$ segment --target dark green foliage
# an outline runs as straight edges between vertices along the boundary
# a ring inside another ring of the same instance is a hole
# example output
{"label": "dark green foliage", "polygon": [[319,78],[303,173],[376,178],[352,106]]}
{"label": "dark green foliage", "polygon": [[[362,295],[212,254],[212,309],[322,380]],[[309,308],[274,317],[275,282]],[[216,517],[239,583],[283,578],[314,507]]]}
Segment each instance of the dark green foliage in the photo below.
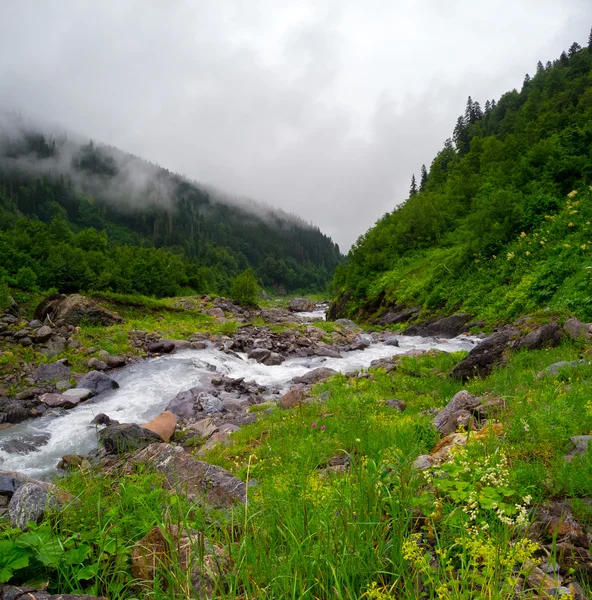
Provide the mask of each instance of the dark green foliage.
{"label": "dark green foliage", "polygon": [[413,173],[410,186],[409,196],[412,197],[416,195],[417,195],[418,191],[416,181],[415,175]]}
{"label": "dark green foliage", "polygon": [[[262,207],[250,202],[220,201],[213,192],[145,161],[93,142],[81,147],[64,138],[56,140],[35,132],[16,120],[15,127],[19,134],[0,132],[0,277],[5,277],[11,285],[34,287],[55,287],[64,292],[90,289],[161,296],[174,295],[184,287],[200,292],[228,292],[231,280],[247,268],[252,268],[265,286],[283,286],[287,291],[324,291],[340,259],[339,247],[317,229],[290,215]],[[73,155],[71,165],[64,164],[68,155]]]}
{"label": "dark green foliage", "polygon": [[421,167],[420,187],[420,191],[424,191],[428,181],[428,175],[427,170],[425,164]]}
{"label": "dark green foliage", "polygon": [[251,269],[247,269],[232,280],[230,290],[230,297],[243,305],[256,305],[256,301],[259,288],[255,275]]}
{"label": "dark green foliage", "polygon": [[421,303],[437,310],[457,310],[460,306],[479,314],[488,310],[498,318],[549,305],[575,310],[583,317],[592,318],[592,296],[585,267],[592,267],[592,194],[588,188],[592,183],[592,52],[575,44],[553,64],[538,64],[535,76],[527,77],[521,91],[510,91],[497,101],[486,101],[484,111],[469,97],[464,114],[458,118],[452,137],[432,161],[428,182],[423,182],[418,193],[411,196],[361,237],[348,254],[347,263],[336,271],[334,283],[337,290],[350,292],[348,310],[353,315],[360,307],[375,310],[380,304]]}

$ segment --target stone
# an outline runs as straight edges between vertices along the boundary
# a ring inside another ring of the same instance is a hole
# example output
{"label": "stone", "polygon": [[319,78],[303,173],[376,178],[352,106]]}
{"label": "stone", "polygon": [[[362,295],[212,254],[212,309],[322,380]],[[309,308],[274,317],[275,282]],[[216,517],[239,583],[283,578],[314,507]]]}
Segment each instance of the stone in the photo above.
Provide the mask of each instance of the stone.
{"label": "stone", "polygon": [[57,504],[56,499],[40,486],[35,483],[25,483],[16,490],[10,501],[8,509],[9,518],[12,526],[27,531],[27,523],[33,522],[38,523],[49,508],[54,508]]}
{"label": "stone", "polygon": [[353,333],[357,333],[363,331],[354,321],[347,319],[337,319],[334,323],[349,332]]}
{"label": "stone", "polygon": [[288,305],[288,309],[292,312],[309,312],[315,309],[315,305],[306,298],[292,298]]}
{"label": "stone", "polygon": [[32,329],[39,329],[43,327],[43,323],[41,321],[34,319],[28,323],[28,327]]}
{"label": "stone", "polygon": [[24,347],[28,347],[32,345],[33,345],[33,340],[29,337],[24,337],[19,340],[20,345]]}
{"label": "stone", "polygon": [[71,396],[67,396],[63,394],[53,393],[45,393],[38,399],[47,406],[51,408],[62,408],[69,409],[75,407],[80,401],[79,399]]}
{"label": "stone", "polygon": [[150,421],[141,425],[142,428],[150,430],[160,436],[165,442],[169,442],[175,431],[177,423],[177,417],[172,412],[165,410]]}
{"label": "stone", "polygon": [[[218,583],[226,567],[227,559],[223,549],[204,538],[203,533],[181,529],[175,525],[169,525],[165,530],[157,525],[132,548],[131,558],[132,576],[140,588],[153,588],[159,573],[179,570],[189,581],[183,581],[183,597],[200,598],[211,598]],[[178,597],[176,591],[170,587],[169,577],[162,577],[168,592],[168,597]],[[152,593],[142,594],[142,597],[151,597]],[[192,591],[186,589],[187,583],[191,585]]]}
{"label": "stone", "polygon": [[406,410],[407,405],[404,401],[396,399],[391,399],[393,400],[388,400],[384,403],[388,406],[392,408],[396,411],[398,412],[402,412]]}
{"label": "stone", "polygon": [[35,310],[35,318],[43,322],[48,317],[54,322],[58,324],[64,324],[78,326],[82,321],[96,325],[111,325],[124,322],[121,316],[99,305],[88,298],[75,294],[68,296],[60,295],[50,296],[40,303]]}
{"label": "stone", "polygon": [[224,407],[223,401],[212,394],[205,387],[197,386],[188,390],[179,393],[170,401],[165,410],[170,411],[179,418],[195,418],[201,415],[205,412],[209,414],[222,411]]}
{"label": "stone", "polygon": [[35,332],[34,339],[35,343],[43,343],[48,341],[53,335],[53,330],[48,326],[42,326]]}
{"label": "stone", "polygon": [[385,339],[384,344],[388,346],[399,347],[399,343],[398,339],[394,336],[392,336]]}
{"label": "stone", "polygon": [[404,323],[409,321],[416,317],[423,307],[420,305],[410,308],[401,310],[400,308],[398,309],[390,310],[382,314],[376,321],[378,325],[388,325]]}
{"label": "stone", "polygon": [[560,372],[564,370],[566,371],[591,364],[587,361],[583,360],[577,360],[573,361],[560,361],[556,363],[552,364],[545,368],[543,373],[551,377],[556,377]]}
{"label": "stone", "polygon": [[105,358],[106,365],[107,363],[108,368],[119,368],[125,366],[126,363],[125,358],[118,356],[109,356]]}
{"label": "stone", "polygon": [[442,463],[449,460],[451,450],[456,446],[465,446],[467,442],[467,434],[463,433],[455,433],[448,435],[438,441],[430,453],[430,461],[432,465]]}
{"label": "stone", "polygon": [[85,461],[88,465],[88,461],[83,455],[71,454],[62,456],[56,467],[61,470],[73,470],[79,467],[83,467]]}
{"label": "stone", "polygon": [[289,409],[302,404],[306,401],[306,394],[301,387],[295,386],[283,395],[278,404],[279,407],[283,409]]}
{"label": "stone", "polygon": [[92,391],[86,388],[71,388],[63,391],[61,395],[71,399],[77,400],[78,402],[86,400],[92,396]]}
{"label": "stone", "polygon": [[135,453],[133,457],[134,462],[147,464],[163,475],[169,487],[186,496],[190,501],[194,501],[197,497],[204,496],[209,503],[218,507],[226,507],[236,503],[246,503],[246,486],[244,482],[234,476],[223,468],[194,459],[180,447],[168,444],[155,443]]}
{"label": "stone", "polygon": [[106,391],[119,388],[119,384],[114,380],[101,372],[95,371],[91,371],[84,375],[77,383],[76,388],[82,388],[90,390],[95,395],[99,394]]}
{"label": "stone", "polygon": [[581,435],[579,436],[572,436],[570,439],[572,443],[573,443],[575,447],[571,454],[576,454],[581,455],[587,453],[589,447],[589,443],[592,438],[592,436],[588,435]]}
{"label": "stone", "polygon": [[27,586],[21,586],[3,585],[0,591],[1,593],[0,598],[3,600],[108,600],[104,597],[98,597],[85,594],[58,594],[54,595],[42,590],[37,589]]}
{"label": "stone", "polygon": [[113,420],[107,415],[103,413],[98,413],[92,420],[89,424],[100,425],[119,425],[119,421]]}
{"label": "stone", "polygon": [[338,374],[338,372],[333,369],[325,367],[320,367],[310,371],[299,377],[292,378],[292,382],[298,384],[314,384],[330,377]]}
{"label": "stone", "polygon": [[114,454],[125,453],[149,446],[148,445],[164,441],[160,436],[152,431],[143,428],[136,424],[125,423],[116,425],[107,425],[104,429],[99,432],[99,438],[107,454]]}
{"label": "stone", "polygon": [[97,358],[93,357],[88,360],[88,366],[92,369],[99,371],[103,371],[107,369],[107,363]]}
{"label": "stone", "polygon": [[550,597],[549,592],[550,589],[558,587],[562,580],[559,576],[552,577],[543,572],[539,567],[535,566],[529,571],[526,580],[529,589],[536,591],[539,595],[539,597],[548,598]]}
{"label": "stone", "polygon": [[45,381],[56,382],[62,380],[69,379],[71,376],[71,370],[66,365],[61,362],[56,362],[54,363],[43,363],[37,367],[33,376],[36,382]]}
{"label": "stone", "polygon": [[258,362],[262,362],[266,359],[271,356],[271,350],[264,348],[254,348],[247,353],[248,358],[256,360]]}
{"label": "stone", "polygon": [[530,349],[528,350],[541,349],[547,347],[554,347],[559,345],[561,341],[563,333],[561,327],[556,323],[548,323],[537,328],[521,338],[513,346],[518,349]]}
{"label": "stone", "polygon": [[205,392],[203,392],[198,395],[198,399],[201,406],[202,410],[208,414],[219,412],[223,410],[224,406],[222,400],[215,396]]}
{"label": "stone", "polygon": [[454,396],[446,406],[433,420],[433,425],[438,431],[444,435],[452,434],[457,428],[459,424],[463,424],[464,420],[471,417],[471,411],[477,407],[481,403],[480,399],[473,396],[466,390],[461,390]]}
{"label": "stone", "polygon": [[5,416],[5,421],[8,423],[13,423],[13,424],[21,422],[29,417],[29,411],[25,407],[20,404],[16,403],[11,403],[3,409]]}
{"label": "stone", "polygon": [[17,485],[17,480],[12,473],[8,472],[4,472],[0,471],[0,494],[5,495],[12,495],[16,489]]}
{"label": "stone", "polygon": [[589,340],[591,336],[588,324],[583,323],[573,316],[564,323],[563,328],[566,334],[571,338],[575,340],[582,339]]}
{"label": "stone", "polygon": [[188,426],[187,429],[196,432],[199,437],[204,438],[208,438],[215,433],[218,429],[213,420],[209,417],[201,420]]}
{"label": "stone", "polygon": [[421,455],[413,462],[412,467],[417,470],[424,470],[428,469],[432,467],[432,458],[428,455]]}
{"label": "stone", "polygon": [[45,350],[52,351],[58,354],[66,350],[67,345],[66,340],[63,336],[54,335],[45,345],[46,346]]}
{"label": "stone", "polygon": [[55,385],[55,387],[59,390],[57,391],[63,392],[67,390],[72,389],[73,385],[67,380],[63,380],[65,381],[58,381]]}
{"label": "stone", "polygon": [[367,334],[361,334],[356,337],[356,338],[355,342],[360,346],[364,348],[368,347],[373,343],[373,339],[371,335]]}
{"label": "stone", "polygon": [[39,447],[47,444],[50,438],[50,434],[43,432],[38,433],[23,434],[17,438],[8,439],[0,442],[0,449],[10,454],[20,454],[25,455],[37,451]]}
{"label": "stone", "polygon": [[464,381],[472,377],[483,377],[489,375],[495,366],[503,362],[504,356],[504,352],[507,348],[514,331],[509,329],[506,329],[493,334],[481,342],[469,352],[468,356],[464,359],[455,367],[451,373],[451,377],[463,380]]}
{"label": "stone", "polygon": [[404,331],[404,335],[412,336],[433,337],[440,337],[448,339],[456,337],[461,333],[466,330],[466,325],[470,320],[471,316],[466,313],[458,313],[444,318],[432,320],[422,323],[410,326]]}
{"label": "stone", "polygon": [[260,362],[265,365],[268,366],[275,366],[279,365],[283,363],[285,359],[284,358],[281,354],[273,352],[271,352],[269,356]]}

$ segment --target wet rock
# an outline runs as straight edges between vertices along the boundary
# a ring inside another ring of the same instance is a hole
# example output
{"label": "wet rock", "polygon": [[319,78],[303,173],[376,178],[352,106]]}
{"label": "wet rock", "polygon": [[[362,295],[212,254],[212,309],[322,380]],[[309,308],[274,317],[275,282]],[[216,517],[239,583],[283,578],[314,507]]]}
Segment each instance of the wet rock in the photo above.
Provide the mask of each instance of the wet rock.
{"label": "wet rock", "polygon": [[169,442],[175,431],[177,423],[177,419],[175,415],[169,411],[165,410],[150,421],[141,425],[142,428],[150,430],[160,436],[165,442]]}
{"label": "wet rock", "polygon": [[347,319],[337,319],[334,323],[349,332],[353,333],[357,333],[363,331],[354,321]]}
{"label": "wet rock", "polygon": [[25,455],[37,450],[48,443],[50,436],[48,433],[36,433],[34,434],[27,434],[16,438],[0,441],[0,449],[1,449],[9,454],[20,454]]}
{"label": "wet rock", "polygon": [[8,423],[13,423],[13,424],[21,422],[29,417],[29,413],[28,409],[24,406],[18,403],[10,403],[3,408],[3,412],[5,416],[4,420]]}
{"label": "wet rock", "polygon": [[274,366],[282,364],[284,361],[284,357],[278,353],[273,352],[272,351],[268,357],[261,361],[263,365],[270,366]]}
{"label": "wet rock", "polygon": [[292,298],[289,303],[288,309],[293,312],[309,312],[315,309],[315,305],[306,298]]}
{"label": "wet rock", "polygon": [[466,313],[459,313],[451,316],[422,323],[410,326],[404,331],[404,335],[413,336],[432,337],[453,338],[457,336],[461,333],[466,330],[465,326],[470,320],[470,315]]}
{"label": "wet rock", "polygon": [[576,318],[572,317],[565,322],[563,328],[566,334],[572,339],[577,340],[583,338],[589,340],[591,336],[588,324],[583,323]]}
{"label": "wet rock", "polygon": [[451,377],[463,380],[463,381],[473,377],[483,377],[489,375],[495,366],[503,362],[504,357],[504,353],[511,339],[515,332],[514,330],[502,330],[485,339],[469,352],[468,356],[464,359],[455,367],[451,373]]}
{"label": "wet rock", "polygon": [[94,417],[90,423],[96,425],[106,425],[104,426],[113,425],[119,425],[119,422],[110,418],[109,416],[103,413],[99,413]]}
{"label": "wet rock", "polygon": [[377,321],[377,324],[382,325],[386,325],[404,323],[409,321],[416,317],[421,310],[423,306],[417,306],[410,308],[401,310],[401,309],[390,310],[380,316]]}
{"label": "wet rock", "polygon": [[46,393],[39,398],[42,403],[51,408],[63,408],[68,409],[72,408],[77,405],[81,401],[77,398],[72,396],[67,396],[63,394],[53,393]]}
{"label": "wet rock", "polygon": [[518,340],[514,345],[515,348],[520,349],[527,349],[531,350],[535,349],[539,349],[547,347],[554,347],[560,344],[563,333],[561,327],[556,323],[549,323],[537,328]]}
{"label": "wet rock", "polygon": [[306,394],[301,387],[295,386],[283,395],[278,404],[279,407],[283,409],[289,409],[302,404],[306,401]]}
{"label": "wet rock", "polygon": [[205,388],[201,386],[197,386],[188,390],[181,392],[170,401],[165,409],[171,412],[179,418],[196,418],[204,413],[209,414],[222,411],[224,407],[222,400],[213,395]]}
{"label": "wet rock", "polygon": [[48,317],[54,322],[58,324],[78,325],[83,321],[97,325],[111,325],[123,322],[121,316],[101,306],[89,299],[79,295],[75,294],[69,296],[57,295],[51,296],[47,298],[38,305],[35,311],[35,318],[43,322]]}
{"label": "wet rock", "polygon": [[136,424],[125,423],[117,425],[109,425],[99,432],[99,438],[107,454],[115,454],[131,452],[158,442],[163,442],[163,439],[157,434]]}
{"label": "wet rock", "polygon": [[337,374],[339,373],[333,369],[324,367],[319,367],[321,368],[314,369],[306,373],[302,376],[293,378],[292,381],[297,384],[314,384]]}
{"label": "wet rock", "polygon": [[262,362],[271,356],[271,350],[264,348],[254,348],[247,353],[248,358],[254,359],[258,362]]}
{"label": "wet rock", "polygon": [[88,468],[90,465],[89,461],[87,460],[85,456],[76,454],[70,454],[62,456],[56,467],[61,470],[74,470],[78,468]]}
{"label": "wet rock", "polygon": [[470,412],[474,409],[481,403],[480,399],[473,396],[466,390],[462,390],[455,395],[446,406],[433,420],[433,425],[438,431],[444,435],[448,435],[456,431],[459,425],[465,425],[469,424],[472,417]]}
{"label": "wet rock", "polygon": [[69,388],[71,389],[64,390],[61,395],[70,399],[73,399],[79,402],[86,400],[92,396],[92,391],[86,388]]}
{"label": "wet rock", "polygon": [[370,367],[374,369],[384,369],[387,373],[396,370],[397,364],[396,358],[386,358],[382,359],[376,359],[371,362]]}
{"label": "wet rock", "polygon": [[396,399],[391,399],[393,400],[388,400],[384,403],[388,406],[398,412],[402,412],[406,410],[407,405],[405,401],[400,400]]}
{"label": "wet rock", "polygon": [[373,342],[373,339],[371,335],[367,334],[361,334],[356,337],[355,343],[359,346],[363,348],[369,347]]}
{"label": "wet rock", "polygon": [[42,326],[35,332],[34,339],[35,343],[42,343],[47,342],[51,338],[53,334],[53,330],[48,326]]}
{"label": "wet rock", "polygon": [[385,345],[390,346],[399,347],[399,342],[397,338],[393,336],[386,338],[386,340],[384,342]]}
{"label": "wet rock", "polygon": [[28,323],[28,327],[32,329],[39,329],[43,327],[43,323],[41,321],[34,319]]}
{"label": "wet rock", "polygon": [[23,530],[27,530],[27,523],[32,522],[39,523],[46,511],[57,506],[57,502],[53,496],[47,493],[47,491],[35,483],[25,483],[16,490],[10,501],[8,509],[9,518],[12,526]]}
{"label": "wet rock", "polygon": [[91,371],[84,375],[77,383],[76,388],[82,388],[90,390],[95,395],[99,394],[106,391],[119,388],[119,384],[114,380],[101,372],[95,371]]}
{"label": "wet rock", "polygon": [[17,480],[13,473],[0,471],[0,494],[3,495],[12,496],[17,487]]}
{"label": "wet rock", "polygon": [[33,345],[33,342],[31,338],[29,337],[24,337],[19,340],[20,345],[24,347],[28,347]]}
{"label": "wet rock", "polygon": [[56,382],[62,380],[69,379],[71,376],[71,370],[66,365],[61,362],[56,362],[54,363],[44,363],[38,366],[33,376],[36,382],[45,381]]}
{"label": "wet rock", "polygon": [[107,369],[107,363],[97,358],[93,357],[88,360],[88,366],[92,369],[99,371],[103,371]]}
{"label": "wet rock", "polygon": [[204,496],[211,505],[225,507],[237,502],[245,504],[246,500],[246,485],[223,468],[196,460],[186,453],[182,448],[168,444],[157,443],[135,453],[132,459],[136,462],[149,464],[164,476],[169,487],[186,496],[191,502],[200,496]]}

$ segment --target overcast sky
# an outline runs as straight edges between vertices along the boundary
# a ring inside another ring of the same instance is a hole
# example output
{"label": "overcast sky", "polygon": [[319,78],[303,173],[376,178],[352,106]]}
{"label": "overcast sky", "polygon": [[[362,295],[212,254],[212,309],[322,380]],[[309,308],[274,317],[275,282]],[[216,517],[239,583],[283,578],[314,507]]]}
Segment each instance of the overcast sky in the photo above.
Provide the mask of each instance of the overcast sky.
{"label": "overcast sky", "polygon": [[534,73],[537,60],[553,60],[575,40],[585,45],[592,22],[592,0],[245,0],[0,0],[0,108],[20,108],[24,114],[44,118],[229,192],[249,196],[297,214],[321,227],[345,250],[382,215],[406,198],[411,174],[429,163],[451,132],[469,94],[482,103],[520,85],[526,72]]}

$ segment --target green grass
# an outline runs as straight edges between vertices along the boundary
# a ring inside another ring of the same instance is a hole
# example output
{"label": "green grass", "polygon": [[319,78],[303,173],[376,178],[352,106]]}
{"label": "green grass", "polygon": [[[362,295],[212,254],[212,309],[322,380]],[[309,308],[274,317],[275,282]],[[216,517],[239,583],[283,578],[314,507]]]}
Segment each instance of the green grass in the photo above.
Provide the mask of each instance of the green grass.
{"label": "green grass", "polygon": [[[592,432],[591,366],[562,372],[556,377],[540,376],[546,366],[558,361],[592,357],[589,346],[569,341],[556,349],[514,353],[508,364],[485,379],[462,384],[447,375],[463,354],[432,353],[403,359],[395,372],[371,371],[368,378],[335,377],[316,386],[309,402],[291,409],[259,412],[259,420],[232,435],[230,444],[211,448],[204,460],[225,467],[245,481],[255,479],[247,509],[215,511],[163,491],[157,476],[149,472],[76,473],[61,482],[76,497],[63,512],[50,518],[51,536],[70,549],[75,547],[72,536],[90,548],[78,568],[65,562],[60,569],[40,565],[36,558],[27,569],[15,570],[15,582],[34,576],[49,579],[51,590],[102,593],[115,600],[138,592],[130,570],[130,548],[154,526],[174,522],[199,531],[225,548],[232,561],[215,597],[233,599],[418,598],[418,576],[423,580],[428,598],[513,598],[513,584],[536,558],[519,520],[517,507],[528,508],[527,497],[533,505],[555,497],[570,500],[576,517],[592,523],[592,512],[584,500],[592,495],[592,459],[589,454],[568,463],[562,458],[571,448],[569,437]],[[442,407],[463,387],[475,394],[504,398],[508,406],[499,418],[501,430],[484,437],[477,436],[442,469],[432,473],[432,486],[411,465],[418,455],[430,452],[439,437],[426,410]],[[187,597],[187,583],[182,574],[162,568],[160,583],[145,598]],[[325,470],[331,457],[349,458],[351,470],[341,473]],[[384,403],[393,397],[407,402],[407,409],[399,414]],[[512,523],[502,522],[492,505],[494,501],[507,508]],[[472,493],[478,505],[474,519],[463,511]],[[495,485],[484,484],[482,477],[487,468],[501,480]],[[97,576],[80,580],[80,569],[95,568]],[[9,529],[0,535],[0,539],[14,540],[18,535]],[[116,553],[106,553],[105,548],[117,547]]]}

